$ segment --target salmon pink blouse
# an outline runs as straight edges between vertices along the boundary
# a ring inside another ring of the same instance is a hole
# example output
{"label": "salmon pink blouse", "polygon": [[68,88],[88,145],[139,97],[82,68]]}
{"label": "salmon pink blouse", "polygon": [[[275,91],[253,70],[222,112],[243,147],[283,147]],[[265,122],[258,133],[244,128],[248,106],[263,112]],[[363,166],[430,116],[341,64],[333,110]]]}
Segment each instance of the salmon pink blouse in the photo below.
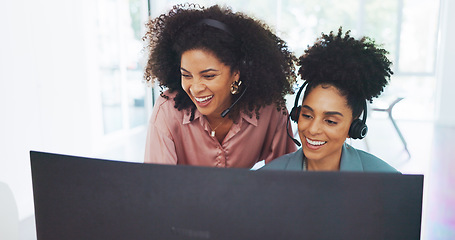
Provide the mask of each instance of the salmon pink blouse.
{"label": "salmon pink blouse", "polygon": [[286,131],[287,117],[273,105],[260,108],[260,118],[256,119],[254,112],[251,118],[247,114],[241,113],[238,122],[233,124],[222,143],[210,135],[211,129],[206,118],[196,109],[193,121],[190,121],[190,111],[186,110],[179,111],[174,107],[175,103],[173,99],[175,95],[165,91],[165,94],[169,99],[159,97],[155,105],[150,119],[145,150],[145,163],[168,164],[181,164],[216,167],[227,167],[250,168],[259,161],[263,160],[267,163],[272,160],[283,155],[297,150],[296,145],[287,135]]}

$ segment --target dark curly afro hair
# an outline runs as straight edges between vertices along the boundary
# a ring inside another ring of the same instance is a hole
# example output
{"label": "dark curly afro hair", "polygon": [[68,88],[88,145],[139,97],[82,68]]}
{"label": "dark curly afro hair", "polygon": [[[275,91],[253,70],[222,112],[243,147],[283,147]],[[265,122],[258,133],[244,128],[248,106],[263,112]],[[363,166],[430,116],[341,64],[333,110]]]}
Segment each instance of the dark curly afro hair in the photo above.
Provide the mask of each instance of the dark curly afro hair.
{"label": "dark curly afro hair", "polygon": [[332,31],[329,35],[323,34],[316,42],[313,46],[309,47],[299,59],[299,63],[300,67],[298,73],[308,84],[305,92],[305,96],[315,87],[319,85],[331,85],[337,88],[343,96],[347,97],[347,102],[353,112],[353,117],[356,118],[361,114],[365,100],[372,102],[373,97],[378,97],[384,89],[393,73],[391,69],[391,63],[386,56],[389,53],[375,44],[375,41],[367,37],[357,40],[350,36],[350,31],[346,31],[344,37],[341,26],[336,35]]}
{"label": "dark curly afro hair", "polygon": [[[284,96],[292,92],[292,84],[296,81],[295,66],[296,58],[288,48],[285,42],[275,35],[267,25],[238,12],[232,12],[231,8],[226,8],[215,5],[207,8],[194,4],[180,4],[174,6],[168,13],[163,14],[147,23],[147,31],[143,39],[147,44],[146,48],[149,54],[144,76],[146,82],[158,81],[161,88],[161,97],[169,98],[162,93],[165,86],[171,92],[177,92],[175,99],[175,106],[178,110],[189,109],[194,113],[196,107],[181,86],[180,64],[182,52],[195,49],[207,50],[215,54],[223,64],[231,67],[231,71],[240,70],[241,92],[248,86],[247,92],[232,109],[229,116],[232,118],[238,116],[240,110],[251,116],[254,110],[258,118],[258,112],[261,107],[275,103],[278,110],[285,112],[285,101]],[[221,22],[229,26],[229,32],[215,27],[202,24],[197,24],[203,19],[213,19]],[[233,95],[233,102],[241,94]]]}

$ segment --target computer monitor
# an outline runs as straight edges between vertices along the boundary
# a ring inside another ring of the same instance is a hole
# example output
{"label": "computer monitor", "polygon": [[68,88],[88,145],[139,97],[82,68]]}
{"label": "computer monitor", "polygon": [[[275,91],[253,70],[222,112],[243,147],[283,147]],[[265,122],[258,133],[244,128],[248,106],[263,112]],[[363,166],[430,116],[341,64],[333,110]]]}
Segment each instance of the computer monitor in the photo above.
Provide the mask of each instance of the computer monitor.
{"label": "computer monitor", "polygon": [[244,169],[225,169],[189,166],[175,166],[122,162],[31,151],[31,162],[37,234],[38,240],[61,239],[201,239],[337,239],[419,239],[421,223],[423,176],[387,173],[265,171],[252,171]]}

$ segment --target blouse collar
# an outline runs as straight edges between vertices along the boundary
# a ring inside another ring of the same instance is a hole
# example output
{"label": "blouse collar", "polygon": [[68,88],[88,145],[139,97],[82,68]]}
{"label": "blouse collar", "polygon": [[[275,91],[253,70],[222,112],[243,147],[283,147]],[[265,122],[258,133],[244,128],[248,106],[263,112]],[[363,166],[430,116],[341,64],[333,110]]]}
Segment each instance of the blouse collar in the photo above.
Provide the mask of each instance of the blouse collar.
{"label": "blouse collar", "polygon": [[[247,113],[241,112],[240,113],[240,119],[239,123],[241,123],[243,121],[245,121],[255,126],[258,126],[258,119],[256,118],[256,114],[253,110],[252,116],[251,117],[246,114]],[[191,123],[190,119],[191,115],[191,110],[182,110],[185,111],[185,115],[184,113],[182,124],[187,124]],[[196,108],[194,115],[194,121],[198,119],[202,125],[204,120],[203,116]]]}

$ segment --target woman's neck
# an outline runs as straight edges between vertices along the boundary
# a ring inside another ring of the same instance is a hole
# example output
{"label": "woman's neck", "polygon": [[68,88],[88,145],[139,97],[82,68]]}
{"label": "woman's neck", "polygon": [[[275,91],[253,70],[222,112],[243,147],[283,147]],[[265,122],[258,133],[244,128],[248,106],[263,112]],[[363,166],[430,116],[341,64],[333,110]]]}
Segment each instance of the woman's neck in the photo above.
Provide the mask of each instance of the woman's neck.
{"label": "woman's neck", "polygon": [[207,121],[208,121],[211,133],[209,133],[215,137],[221,144],[224,139],[229,131],[233,123],[231,119],[227,117],[223,118],[221,116],[219,117],[212,117],[206,116]]}

